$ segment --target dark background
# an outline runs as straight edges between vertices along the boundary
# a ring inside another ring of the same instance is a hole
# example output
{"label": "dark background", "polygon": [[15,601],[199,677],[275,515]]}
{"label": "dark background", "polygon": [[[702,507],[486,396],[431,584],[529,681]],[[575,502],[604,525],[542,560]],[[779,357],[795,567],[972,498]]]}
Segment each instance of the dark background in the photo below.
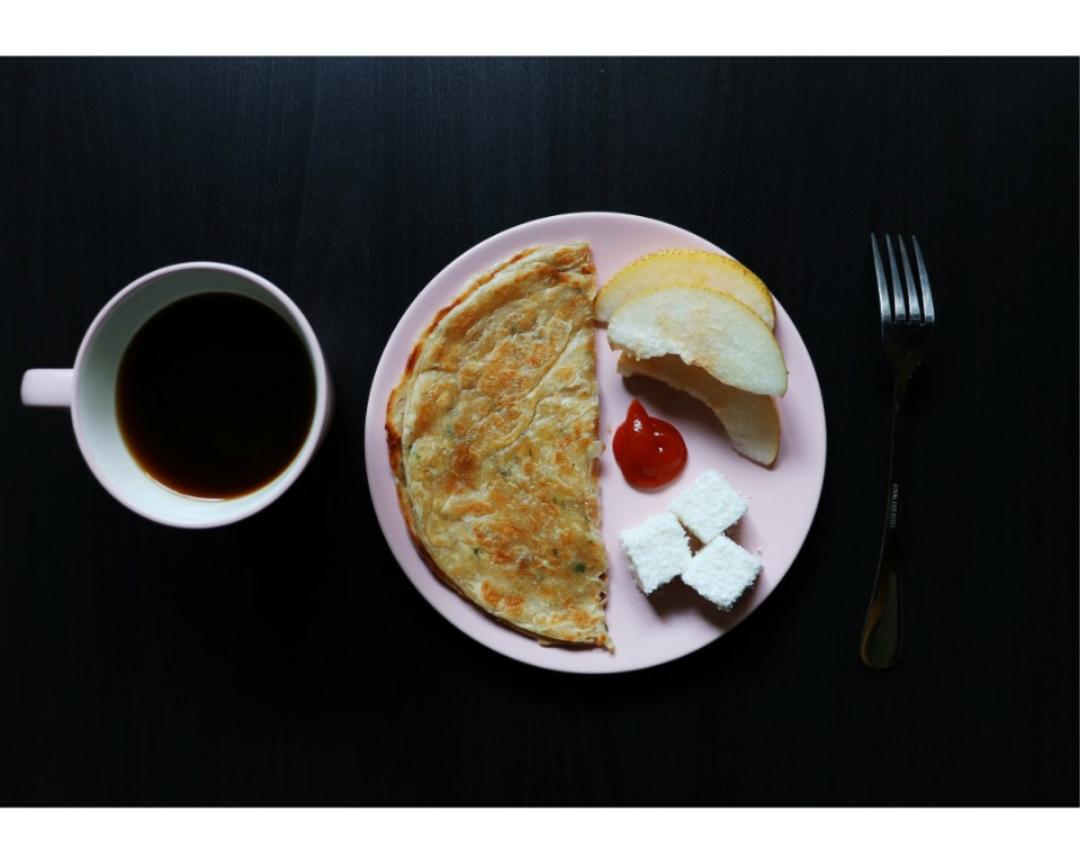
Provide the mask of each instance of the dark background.
{"label": "dark background", "polygon": [[[1078,351],[1078,62],[1071,60],[151,60],[0,61],[0,638],[0,801],[8,803],[1078,803]],[[826,401],[829,461],[818,515],[803,551],[778,590],[742,627],[697,654],[655,670],[610,677],[576,677],[523,667],[470,641],[430,609],[399,571],[377,529],[364,479],[362,432],[367,391],[382,347],[405,306],[449,260],[494,232],[546,214],[603,208],[665,219],[713,240],[757,270],[794,318],[814,358]],[[338,388],[337,416],[322,450],[301,481],[276,505],[242,525],[203,533],[166,529],[128,513],[99,487],[81,461],[66,415],[19,406],[19,380],[24,367],[68,365],[93,314],[124,284],[155,267],[193,258],[233,262],[263,274],[296,298],[319,334]],[[889,377],[880,350],[867,235],[871,229],[917,232],[935,284],[939,344],[912,392],[906,652],[898,667],[882,675],[860,667],[855,648],[872,581],[883,514]]]}

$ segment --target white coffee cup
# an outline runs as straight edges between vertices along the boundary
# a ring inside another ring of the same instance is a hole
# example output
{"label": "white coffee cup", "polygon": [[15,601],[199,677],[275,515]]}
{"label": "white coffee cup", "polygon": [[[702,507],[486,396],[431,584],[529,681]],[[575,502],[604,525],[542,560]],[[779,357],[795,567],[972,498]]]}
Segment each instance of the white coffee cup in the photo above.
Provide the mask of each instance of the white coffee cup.
{"label": "white coffee cup", "polygon": [[[79,347],[73,369],[29,369],[22,378],[21,395],[24,405],[70,408],[76,439],[87,465],[107,491],[131,510],[159,523],[184,528],[207,528],[233,523],[260,511],[284,493],[303,471],[319,445],[329,423],[332,403],[331,384],[322,351],[307,319],[287,295],[264,278],[237,266],[208,262],[188,262],[165,267],[138,278],[114,296],[94,318]],[[293,327],[305,346],[315,380],[315,407],[310,427],[300,449],[288,466],[266,485],[239,497],[216,500],[190,497],[166,487],[147,474],[128,450],[120,431],[116,408],[116,383],[120,362],[128,345],[144,323],[163,308],[183,298],[210,292],[234,293],[254,299],[273,309]]]}

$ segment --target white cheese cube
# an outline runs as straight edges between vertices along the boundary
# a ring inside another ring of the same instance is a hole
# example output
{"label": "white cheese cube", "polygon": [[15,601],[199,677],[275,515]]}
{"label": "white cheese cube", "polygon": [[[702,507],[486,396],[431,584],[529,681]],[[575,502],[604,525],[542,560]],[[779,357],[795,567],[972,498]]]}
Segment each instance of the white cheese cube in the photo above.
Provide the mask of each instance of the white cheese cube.
{"label": "white cheese cube", "polygon": [[694,483],[672,502],[669,509],[694,536],[703,543],[707,544],[737,522],[746,513],[747,503],[724,479],[717,471],[710,469],[697,478]]}
{"label": "white cheese cube", "polygon": [[723,610],[730,610],[745,591],[752,586],[763,567],[762,560],[741,547],[725,536],[718,536],[695,556],[690,565],[682,575],[682,581]]}
{"label": "white cheese cube", "polygon": [[692,557],[688,538],[674,515],[666,512],[650,518],[639,526],[623,531],[620,536],[620,542],[629,560],[632,573],[641,590],[648,595],[683,572],[691,565]]}

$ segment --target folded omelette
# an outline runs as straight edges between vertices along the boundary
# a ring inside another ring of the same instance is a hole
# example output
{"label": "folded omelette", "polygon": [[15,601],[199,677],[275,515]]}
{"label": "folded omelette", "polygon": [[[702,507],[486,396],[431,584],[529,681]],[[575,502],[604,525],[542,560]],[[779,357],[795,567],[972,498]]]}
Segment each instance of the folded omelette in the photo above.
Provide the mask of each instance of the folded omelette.
{"label": "folded omelette", "polygon": [[388,405],[387,438],[401,508],[415,544],[435,574],[480,608],[543,643],[570,643],[611,648],[604,618],[606,554],[600,534],[597,471],[599,410],[594,351],[593,302],[596,290],[594,269],[587,243],[530,247],[474,280],[454,302],[440,311],[419,339]]}

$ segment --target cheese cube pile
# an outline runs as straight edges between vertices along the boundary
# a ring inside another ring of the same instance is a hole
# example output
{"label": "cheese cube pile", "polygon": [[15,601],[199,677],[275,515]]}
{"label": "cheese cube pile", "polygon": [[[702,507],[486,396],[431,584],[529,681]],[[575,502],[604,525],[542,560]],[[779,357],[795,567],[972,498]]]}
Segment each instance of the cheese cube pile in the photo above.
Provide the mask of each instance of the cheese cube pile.
{"label": "cheese cube pile", "polygon": [[[621,543],[629,559],[632,573],[641,589],[647,596],[679,574],[686,585],[723,610],[730,610],[744,593],[754,584],[763,567],[762,560],[726,537],[724,532],[741,519],[747,510],[747,503],[715,470],[707,470],[670,505],[668,512],[654,516],[638,527],[622,532]],[[691,553],[683,527],[705,545],[696,555]]]}

